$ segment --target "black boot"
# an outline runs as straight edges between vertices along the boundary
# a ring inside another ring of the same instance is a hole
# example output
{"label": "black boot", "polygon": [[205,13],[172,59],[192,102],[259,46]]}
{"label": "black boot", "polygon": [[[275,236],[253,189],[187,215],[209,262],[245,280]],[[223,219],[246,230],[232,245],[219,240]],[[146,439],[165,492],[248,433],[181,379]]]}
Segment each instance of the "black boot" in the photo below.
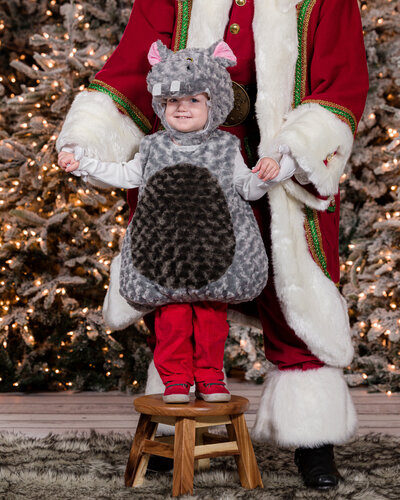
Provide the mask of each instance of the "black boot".
{"label": "black boot", "polygon": [[147,469],[150,471],[157,472],[167,472],[173,469],[173,460],[169,458],[159,456],[155,455],[151,455],[149,459],[148,465]]}
{"label": "black boot", "polygon": [[295,450],[295,462],[306,486],[311,488],[324,489],[336,487],[341,477],[336,467],[334,458],[333,445],[324,445],[324,446],[312,448],[299,448]]}

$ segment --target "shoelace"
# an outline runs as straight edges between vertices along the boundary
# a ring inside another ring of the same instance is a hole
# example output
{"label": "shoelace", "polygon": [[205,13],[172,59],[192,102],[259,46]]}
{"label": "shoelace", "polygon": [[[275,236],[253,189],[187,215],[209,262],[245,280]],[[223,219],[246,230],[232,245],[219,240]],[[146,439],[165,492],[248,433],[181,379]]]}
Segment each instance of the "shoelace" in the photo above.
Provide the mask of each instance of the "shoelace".
{"label": "shoelace", "polygon": [[200,382],[201,383],[205,386],[218,385],[225,387],[225,384],[221,382],[210,383]]}

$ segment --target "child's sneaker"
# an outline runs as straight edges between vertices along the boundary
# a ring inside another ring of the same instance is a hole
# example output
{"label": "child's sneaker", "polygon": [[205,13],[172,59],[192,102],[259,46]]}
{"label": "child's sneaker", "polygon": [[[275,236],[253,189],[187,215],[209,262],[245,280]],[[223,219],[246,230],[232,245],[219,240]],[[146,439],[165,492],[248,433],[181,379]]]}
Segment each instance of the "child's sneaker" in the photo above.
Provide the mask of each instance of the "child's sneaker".
{"label": "child's sneaker", "polygon": [[166,403],[187,403],[190,399],[189,395],[190,385],[186,383],[170,383],[166,385],[163,397],[163,401]]}
{"label": "child's sneaker", "polygon": [[225,386],[224,382],[220,381],[214,382],[196,382],[196,390],[195,394],[197,398],[205,400],[207,402],[226,402],[231,400],[231,394]]}

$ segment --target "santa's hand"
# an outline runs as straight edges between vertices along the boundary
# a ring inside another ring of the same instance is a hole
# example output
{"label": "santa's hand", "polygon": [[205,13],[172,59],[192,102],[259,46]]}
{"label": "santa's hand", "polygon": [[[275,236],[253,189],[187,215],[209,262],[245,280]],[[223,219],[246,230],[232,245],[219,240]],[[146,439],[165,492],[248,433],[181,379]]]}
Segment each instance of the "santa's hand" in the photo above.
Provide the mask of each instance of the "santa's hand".
{"label": "santa's hand", "polygon": [[72,172],[79,168],[80,161],[75,160],[74,155],[73,153],[64,151],[61,151],[58,156],[58,165],[66,172]]}
{"label": "santa's hand", "polygon": [[280,166],[273,158],[264,157],[259,160],[257,164],[252,170],[253,174],[258,172],[258,176],[261,180],[266,181],[274,179],[278,175],[280,170]]}

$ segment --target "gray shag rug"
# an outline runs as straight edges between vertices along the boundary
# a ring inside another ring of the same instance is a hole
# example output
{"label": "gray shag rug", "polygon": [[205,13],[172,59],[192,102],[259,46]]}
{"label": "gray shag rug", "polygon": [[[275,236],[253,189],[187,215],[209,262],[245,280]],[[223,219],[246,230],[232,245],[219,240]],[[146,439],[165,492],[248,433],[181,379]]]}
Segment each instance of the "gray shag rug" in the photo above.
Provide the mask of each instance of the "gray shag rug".
{"label": "gray shag rug", "polygon": [[[133,489],[124,487],[123,478],[131,441],[127,436],[119,434],[100,435],[93,432],[89,434],[49,435],[44,438],[30,438],[19,434],[9,433],[0,433],[0,500],[24,499],[29,500],[95,500],[144,499],[166,500],[171,498],[172,473],[147,473],[144,485]],[[400,500],[400,438],[374,434],[359,438],[345,445],[336,447],[336,459],[344,481],[335,489],[325,492],[304,488],[293,462],[293,450],[286,450],[255,442],[254,446],[265,489],[248,490],[241,488],[233,457],[212,459],[210,471],[194,474],[194,497],[187,495],[181,498],[232,500],[230,499],[266,499],[270,500],[311,499]]]}

